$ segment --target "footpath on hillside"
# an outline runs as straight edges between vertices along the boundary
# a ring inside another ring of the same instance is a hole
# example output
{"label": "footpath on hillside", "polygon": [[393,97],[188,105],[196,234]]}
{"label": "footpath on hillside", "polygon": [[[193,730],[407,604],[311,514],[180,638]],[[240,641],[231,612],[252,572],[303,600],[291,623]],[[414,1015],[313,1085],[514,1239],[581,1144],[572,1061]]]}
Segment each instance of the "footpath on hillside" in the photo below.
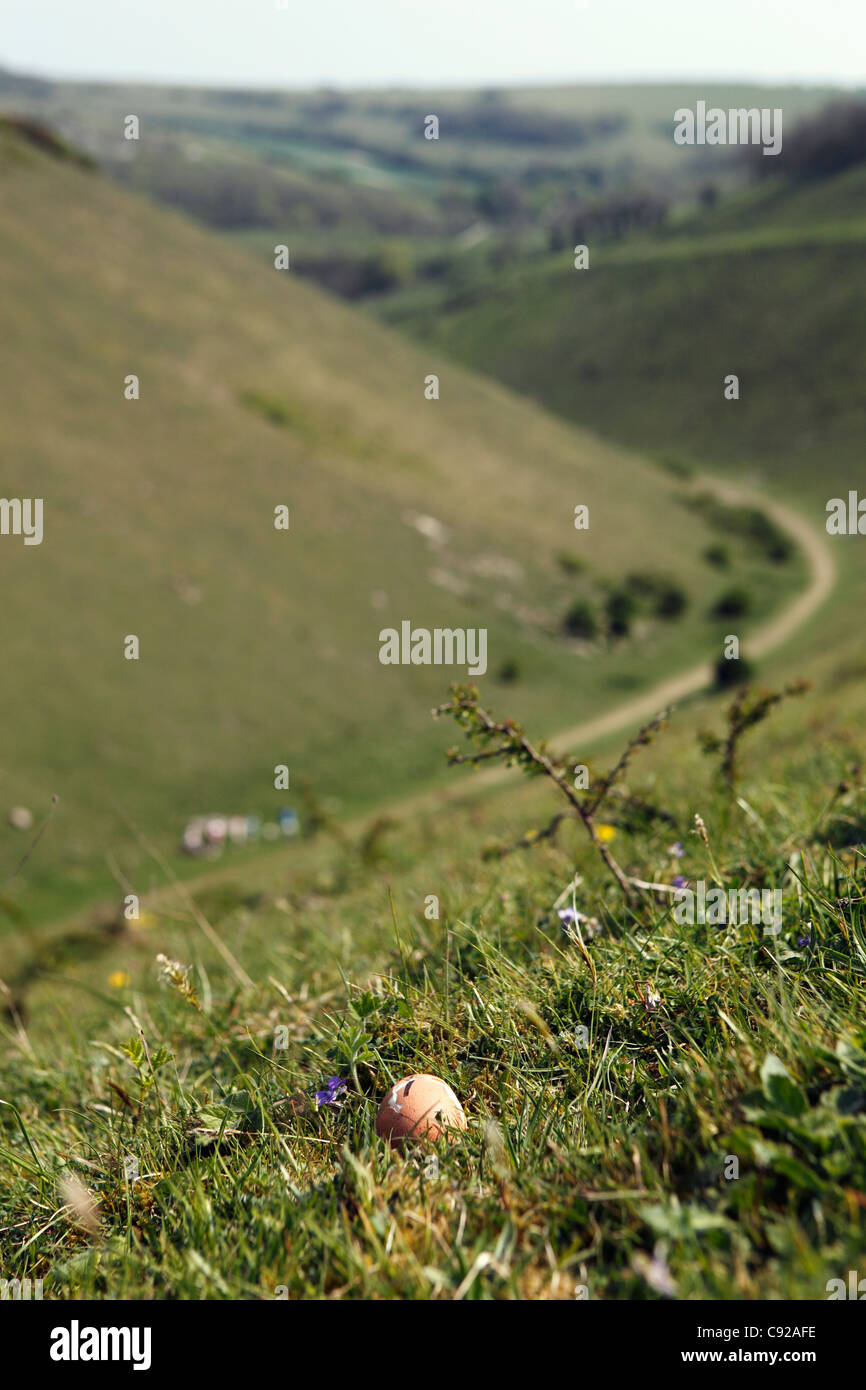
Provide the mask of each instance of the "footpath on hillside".
{"label": "footpath on hillside", "polygon": [[[750,657],[763,658],[786,643],[819,609],[834,588],[837,571],[825,537],[797,512],[756,491],[709,476],[702,476],[693,483],[693,489],[711,493],[724,504],[759,508],[794,541],[805,556],[809,567],[809,584],[795,599],[744,639]],[[708,659],[598,715],[548,737],[548,744],[559,754],[579,746],[582,750],[630,726],[637,727],[668,707],[711,687],[714,676],[714,665]],[[410,816],[431,808],[442,809],[500,786],[517,775],[514,768],[498,767],[479,772],[448,787],[431,789],[383,806],[345,825],[347,831],[364,829],[373,815]],[[157,911],[161,903],[179,895],[189,904],[191,894],[237,876],[238,865],[224,865],[188,879],[174,881],[147,895],[147,908]],[[92,917],[94,906],[53,928],[63,931]],[[271,852],[249,857],[243,865],[244,872],[274,859]]]}

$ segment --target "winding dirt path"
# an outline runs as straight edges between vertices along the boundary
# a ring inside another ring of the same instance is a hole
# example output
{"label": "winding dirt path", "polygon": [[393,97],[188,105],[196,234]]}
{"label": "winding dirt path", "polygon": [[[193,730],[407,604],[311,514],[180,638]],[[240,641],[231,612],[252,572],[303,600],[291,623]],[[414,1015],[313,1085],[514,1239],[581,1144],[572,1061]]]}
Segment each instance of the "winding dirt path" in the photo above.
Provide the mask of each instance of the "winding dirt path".
{"label": "winding dirt path", "polygon": [[[727,505],[748,505],[759,509],[792,538],[806,558],[809,568],[809,584],[794,600],[745,638],[742,644],[750,657],[761,658],[780,647],[817,612],[832,591],[838,572],[825,536],[797,512],[759,492],[710,475],[702,475],[694,481],[693,491],[710,492]],[[714,680],[714,663],[706,660],[599,715],[583,721],[548,738],[549,747],[560,754],[591,745],[628,727],[634,730],[667,707],[710,687]],[[482,770],[446,786],[426,790],[385,805],[346,824],[348,832],[366,827],[375,815],[409,816],[425,810],[441,809],[502,785],[518,776],[515,768],[497,766]],[[237,869],[223,864],[211,872],[185,881],[186,891],[194,893],[199,888],[237,874]],[[168,885],[150,896],[149,902],[177,891]],[[266,856],[246,860],[249,867],[266,862]]]}
{"label": "winding dirt path", "polygon": [[[808,560],[809,584],[793,601],[743,640],[747,654],[760,659],[783,645],[818,611],[833,589],[838,572],[825,537],[799,513],[757,491],[703,474],[694,484],[694,491],[708,491],[727,505],[749,505],[758,508],[790,536]],[[626,728],[635,729],[662,710],[710,687],[714,678],[713,662],[704,661],[599,715],[585,720],[547,739],[552,749],[560,753],[582,749]],[[495,788],[518,776],[515,768],[491,767],[450,785],[427,790],[383,806],[346,824],[346,831],[356,831],[368,825],[375,813],[408,816],[424,810],[446,810],[448,806]],[[238,875],[237,864],[221,864],[211,870],[174,884],[170,882],[147,895],[147,905],[152,908],[179,897],[189,903],[190,895]],[[243,866],[244,874],[275,862],[272,852],[248,857]],[[93,907],[72,917],[75,924],[92,915]]]}
{"label": "winding dirt path", "polygon": [[[760,494],[712,478],[700,480],[701,491],[712,491],[718,499],[730,505],[756,506],[793,540],[806,557],[810,572],[809,584],[791,603],[743,640],[746,655],[760,659],[784,644],[822,605],[834,587],[838,572],[825,538],[797,512]],[[713,663],[703,662],[596,718],[585,721],[551,740],[551,744],[556,750],[577,743],[592,743],[629,725],[644,722],[662,709],[708,687],[714,679]]]}
{"label": "winding dirt path", "polygon": [[[757,491],[704,474],[694,482],[694,491],[710,492],[727,505],[747,505],[759,509],[793,540],[807,559],[810,583],[792,602],[743,639],[744,654],[760,659],[783,645],[824,603],[836,583],[837,569],[825,537],[799,513]],[[548,738],[551,749],[560,754],[591,745],[627,727],[637,728],[662,710],[713,685],[715,664],[706,660],[611,709]],[[408,814],[426,806],[497,786],[514,776],[514,769],[497,767],[482,771],[452,789],[438,789],[403,801],[390,809]]]}

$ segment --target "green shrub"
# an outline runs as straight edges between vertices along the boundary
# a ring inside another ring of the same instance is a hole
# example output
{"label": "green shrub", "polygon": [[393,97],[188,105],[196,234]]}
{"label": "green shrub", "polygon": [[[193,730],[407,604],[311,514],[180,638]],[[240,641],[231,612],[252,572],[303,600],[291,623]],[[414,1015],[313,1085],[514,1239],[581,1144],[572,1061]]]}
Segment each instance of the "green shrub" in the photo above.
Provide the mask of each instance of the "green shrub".
{"label": "green shrub", "polygon": [[612,591],[608,597],[605,607],[608,636],[612,638],[620,638],[628,635],[635,610],[635,599],[626,589]]}
{"label": "green shrub", "polygon": [[655,607],[655,612],[658,617],[668,620],[679,617],[684,612],[688,605],[688,598],[684,591],[672,581],[664,585],[656,596]]}
{"label": "green shrub", "polygon": [[562,571],[569,575],[577,575],[583,572],[586,568],[585,563],[581,559],[569,552],[562,551],[557,553],[556,557],[556,561]]}
{"label": "green shrub", "polygon": [[712,566],[721,569],[728,569],[731,563],[730,554],[728,547],[722,544],[713,544],[705,549],[703,553],[703,559]]}
{"label": "green shrub", "polygon": [[681,616],[688,604],[688,598],[680,586],[666,576],[647,573],[634,573],[626,577],[626,585],[629,592],[647,603],[655,616],[665,619],[671,619]]}
{"label": "green shrub", "polygon": [[666,454],[660,454],[655,456],[654,460],[659,467],[673,476],[682,479],[689,479],[695,475],[693,466],[674,455]]}
{"label": "green shrub", "polygon": [[750,610],[751,600],[747,591],[743,588],[734,588],[725,592],[718,600],[711,610],[711,615],[716,618],[734,618],[743,616]]}
{"label": "green shrub", "polygon": [[589,602],[582,600],[572,604],[565,615],[563,622],[563,628],[567,635],[586,640],[593,640],[598,634],[598,622],[595,614]]}
{"label": "green shrub", "polygon": [[725,689],[746,684],[752,680],[754,673],[754,669],[752,665],[746,658],[730,659],[723,656],[718,659],[715,666],[715,684],[718,689]]}

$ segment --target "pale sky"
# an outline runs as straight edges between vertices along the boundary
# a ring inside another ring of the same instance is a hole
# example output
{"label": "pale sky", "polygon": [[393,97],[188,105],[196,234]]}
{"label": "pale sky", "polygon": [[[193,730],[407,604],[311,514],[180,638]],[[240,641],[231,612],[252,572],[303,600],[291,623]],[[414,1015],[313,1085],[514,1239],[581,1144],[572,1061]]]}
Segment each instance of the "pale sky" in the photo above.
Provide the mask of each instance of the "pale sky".
{"label": "pale sky", "polygon": [[0,0],[0,65],[40,75],[244,86],[481,85],[678,78],[866,85],[866,0],[213,0],[211,0]]}

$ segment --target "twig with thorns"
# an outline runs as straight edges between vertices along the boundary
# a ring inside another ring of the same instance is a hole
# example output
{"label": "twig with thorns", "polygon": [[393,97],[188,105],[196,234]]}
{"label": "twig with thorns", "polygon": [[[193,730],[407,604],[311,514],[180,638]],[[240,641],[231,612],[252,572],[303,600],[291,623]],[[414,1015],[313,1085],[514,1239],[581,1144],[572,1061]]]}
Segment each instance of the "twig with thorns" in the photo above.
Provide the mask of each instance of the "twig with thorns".
{"label": "twig with thorns", "polygon": [[581,799],[569,781],[565,766],[554,761],[545,744],[534,745],[527,737],[520,724],[513,720],[498,721],[481,705],[478,689],[473,686],[461,687],[454,685],[450,700],[433,711],[434,717],[450,715],[476,744],[478,750],[469,756],[452,749],[447,752],[449,763],[476,766],[481,762],[499,759],[510,765],[518,764],[528,772],[547,776],[566,799],[570,809],[558,812],[545,828],[523,838],[515,848],[526,847],[543,839],[552,838],[563,819],[577,819],[584,827],[594,848],[618,886],[627,903],[633,903],[635,897],[632,884],[599,834],[595,821],[597,812],[615,784],[622,776],[636,750],[650,742],[654,734],[664,726],[669,710],[656,716],[631,740],[616,765],[604,779],[599,790],[588,799]]}

